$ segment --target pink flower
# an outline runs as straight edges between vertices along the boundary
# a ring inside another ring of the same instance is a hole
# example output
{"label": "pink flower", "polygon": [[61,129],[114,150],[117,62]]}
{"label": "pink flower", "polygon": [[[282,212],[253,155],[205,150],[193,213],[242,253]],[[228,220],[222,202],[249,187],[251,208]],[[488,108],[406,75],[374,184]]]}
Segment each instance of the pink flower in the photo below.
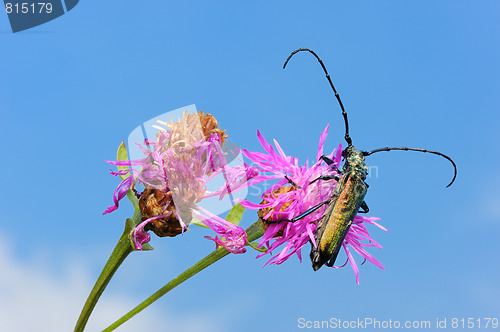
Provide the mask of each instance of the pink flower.
{"label": "pink flower", "polygon": [[[150,236],[147,232],[151,230],[160,237],[182,234],[191,221],[194,214],[209,227],[225,239],[209,238],[233,253],[245,252],[246,233],[239,227],[227,222],[198,205],[205,197],[224,194],[207,192],[207,182],[216,175],[227,171],[232,175],[231,180],[239,186],[239,182],[246,182],[240,177],[247,174],[230,170],[226,165],[226,159],[221,147],[225,142],[227,135],[220,129],[214,117],[208,113],[188,114],[186,111],[178,122],[158,122],[167,128],[160,127],[156,140],[145,140],[145,147],[137,145],[145,155],[144,159],[125,161],[107,161],[114,165],[129,167],[118,172],[112,172],[113,176],[131,174],[119,184],[114,193],[114,205],[108,207],[103,214],[109,213],[117,209],[120,201],[130,188],[135,191],[138,198],[142,221],[135,229],[133,238],[136,249],[142,249],[143,244],[149,242]],[[145,187],[141,193],[134,190],[137,183]],[[132,167],[140,166],[139,170]],[[227,187],[234,187],[229,183]]]}
{"label": "pink flower", "polygon": [[[314,236],[318,221],[326,210],[326,204],[308,215],[294,222],[285,221],[298,216],[319,204],[328,201],[337,183],[335,179],[315,181],[319,176],[329,175],[342,176],[331,166],[325,164],[320,158],[323,154],[323,144],[326,139],[329,126],[327,126],[321,135],[315,164],[310,167],[306,164],[302,166],[298,164],[297,158],[287,156],[275,140],[276,151],[258,131],[258,138],[266,153],[245,151],[244,155],[254,162],[259,171],[260,175],[254,177],[249,181],[248,185],[272,179],[281,179],[260,196],[263,200],[261,204],[256,204],[246,201],[241,202],[242,206],[249,209],[259,209],[258,215],[264,220],[274,221],[286,220],[278,223],[263,223],[266,230],[259,243],[259,247],[265,245],[269,251],[256,257],[261,257],[269,253],[272,257],[264,264],[281,264],[291,256],[296,254],[301,262],[301,249],[309,241],[316,247]],[[365,224],[372,224],[384,230],[387,230],[374,221],[380,218],[364,217],[357,215],[354,220],[342,244],[356,277],[356,282],[359,283],[358,267],[351,253],[351,248],[365,259],[377,266],[383,268],[382,264],[366,251],[363,247],[381,247],[370,235]],[[342,156],[342,145],[327,156],[334,161],[334,165],[339,169]]]}

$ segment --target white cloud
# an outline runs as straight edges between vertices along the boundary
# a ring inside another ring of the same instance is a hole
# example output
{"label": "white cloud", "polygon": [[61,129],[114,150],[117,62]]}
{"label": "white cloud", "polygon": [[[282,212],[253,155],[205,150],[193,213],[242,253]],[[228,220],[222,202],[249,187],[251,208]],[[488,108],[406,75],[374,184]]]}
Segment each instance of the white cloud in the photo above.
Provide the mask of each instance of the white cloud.
{"label": "white cloud", "polygon": [[492,222],[496,222],[500,221],[500,194],[496,192],[491,194],[484,198],[483,203],[485,217],[486,217],[492,221]]}
{"label": "white cloud", "polygon": [[477,302],[482,308],[480,309],[484,310],[484,314],[489,317],[500,314],[499,304],[499,300],[500,290],[497,281],[495,277],[490,278],[489,276],[482,275],[475,278],[474,282],[470,282],[470,287],[467,291]]}
{"label": "white cloud", "polygon": [[[28,263],[17,261],[12,254],[9,244],[5,241],[5,237],[0,234],[0,326],[2,331],[17,332],[43,332],[72,331],[77,318],[94,280],[91,280],[89,270],[80,263],[67,264],[63,271],[57,274],[46,260],[39,259],[34,263]],[[218,330],[215,321],[207,315],[190,313],[189,317],[181,317],[167,313],[153,306],[147,309],[120,327],[116,331],[185,331],[192,332]],[[136,305],[142,300],[116,294],[110,294],[105,292],[90,319],[86,331],[100,331]]]}
{"label": "white cloud", "polygon": [[496,176],[491,178],[490,180],[485,186],[478,202],[481,213],[486,222],[493,224],[497,224],[500,220],[500,194],[498,188],[500,185],[500,177]]}

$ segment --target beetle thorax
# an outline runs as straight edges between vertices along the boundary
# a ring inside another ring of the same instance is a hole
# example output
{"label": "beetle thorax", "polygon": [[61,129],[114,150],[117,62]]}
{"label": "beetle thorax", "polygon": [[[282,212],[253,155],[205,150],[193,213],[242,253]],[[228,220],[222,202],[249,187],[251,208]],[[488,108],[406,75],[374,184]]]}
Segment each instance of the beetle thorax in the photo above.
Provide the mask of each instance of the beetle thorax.
{"label": "beetle thorax", "polygon": [[343,169],[344,173],[353,171],[361,175],[365,179],[368,173],[368,168],[365,162],[365,158],[360,150],[356,149],[355,147],[351,145],[346,148],[343,152],[345,159],[345,163]]}

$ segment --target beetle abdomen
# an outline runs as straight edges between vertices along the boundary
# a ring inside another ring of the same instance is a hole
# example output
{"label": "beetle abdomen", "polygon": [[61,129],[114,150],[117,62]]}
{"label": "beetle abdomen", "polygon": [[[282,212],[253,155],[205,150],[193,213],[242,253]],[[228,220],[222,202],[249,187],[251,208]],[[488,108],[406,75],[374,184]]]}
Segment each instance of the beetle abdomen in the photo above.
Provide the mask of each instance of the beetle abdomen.
{"label": "beetle abdomen", "polygon": [[340,180],[337,186],[338,196],[330,202],[326,211],[322,218],[319,222],[315,237],[317,248],[312,248],[310,256],[314,270],[318,270],[322,265],[333,266],[346,235],[363,201],[367,191],[366,186],[362,178],[358,173],[353,171],[344,175]]}

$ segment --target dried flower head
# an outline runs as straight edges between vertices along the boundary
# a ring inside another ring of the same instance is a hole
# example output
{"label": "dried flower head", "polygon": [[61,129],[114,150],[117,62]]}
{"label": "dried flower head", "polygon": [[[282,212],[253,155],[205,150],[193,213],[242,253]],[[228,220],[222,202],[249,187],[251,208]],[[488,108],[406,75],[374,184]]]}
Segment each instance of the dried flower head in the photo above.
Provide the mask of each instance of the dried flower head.
{"label": "dried flower head", "polygon": [[[226,167],[225,155],[221,148],[228,138],[226,132],[219,128],[217,120],[210,114],[201,112],[194,114],[185,113],[177,122],[156,121],[163,126],[153,126],[159,130],[155,140],[145,140],[145,147],[137,144],[145,156],[143,159],[127,161],[107,161],[111,164],[130,167],[119,172],[112,172],[113,175],[123,175],[129,173],[134,175],[122,181],[115,191],[114,200],[115,204],[107,209],[104,214],[109,213],[117,209],[119,200],[125,196],[128,189],[136,189],[138,184],[144,185],[144,191],[135,193],[139,198],[139,206],[141,213],[142,221],[135,230],[135,242],[138,249],[142,248],[142,244],[150,240],[144,233],[150,230],[160,237],[169,236],[175,236],[182,233],[188,226],[192,219],[193,213],[208,226],[218,233],[224,233],[225,241],[217,242],[220,246],[230,242],[233,247],[233,236],[239,239],[243,237],[239,227],[233,225],[229,228],[222,219],[197,206],[206,196],[215,194],[207,192],[207,182],[216,175],[225,171]],[[231,248],[233,252],[242,251],[241,248]],[[132,167],[140,166],[139,170]]]}
{"label": "dried flower head", "polygon": [[[172,195],[171,191],[166,193],[162,190],[148,187],[142,193],[139,199],[139,206],[141,213],[142,221],[150,219],[152,220],[145,226],[145,231],[153,231],[157,236],[162,237],[168,236],[172,237],[182,233],[182,227],[176,216],[176,212],[174,204],[172,202]],[[182,219],[188,222],[191,221],[191,214]],[[158,219],[151,219],[152,217],[162,216],[166,216]]]}

